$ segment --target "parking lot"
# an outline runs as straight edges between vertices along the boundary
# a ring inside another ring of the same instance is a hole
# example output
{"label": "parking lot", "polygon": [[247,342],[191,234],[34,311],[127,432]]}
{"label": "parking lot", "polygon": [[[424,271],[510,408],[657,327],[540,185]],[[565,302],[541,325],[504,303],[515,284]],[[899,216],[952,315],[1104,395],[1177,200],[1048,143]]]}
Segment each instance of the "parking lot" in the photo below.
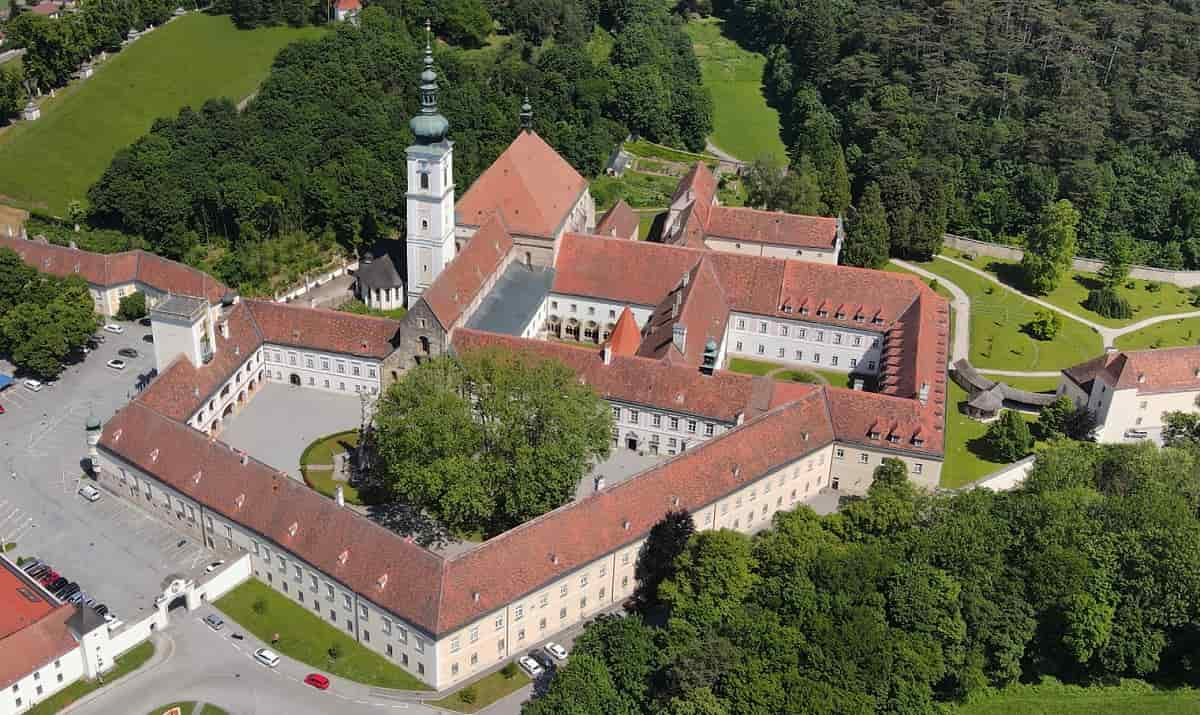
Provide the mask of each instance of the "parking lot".
{"label": "parking lot", "polygon": [[[165,577],[204,560],[204,551],[196,542],[184,541],[168,527],[106,493],[94,504],[76,494],[83,475],[81,462],[87,455],[85,424],[90,413],[105,421],[136,392],[139,377],[148,375],[154,365],[153,346],[140,338],[150,329],[125,322],[123,335],[106,334],[105,342],[39,392],[28,391],[19,380],[0,394],[5,411],[0,420],[0,540],[18,544],[9,556],[37,557],[49,562],[54,569],[109,606],[116,615],[126,621],[148,613]],[[127,346],[138,350],[138,358],[123,358],[128,364],[124,370],[111,369],[104,364]],[[0,369],[11,374],[11,366],[0,363]]]}

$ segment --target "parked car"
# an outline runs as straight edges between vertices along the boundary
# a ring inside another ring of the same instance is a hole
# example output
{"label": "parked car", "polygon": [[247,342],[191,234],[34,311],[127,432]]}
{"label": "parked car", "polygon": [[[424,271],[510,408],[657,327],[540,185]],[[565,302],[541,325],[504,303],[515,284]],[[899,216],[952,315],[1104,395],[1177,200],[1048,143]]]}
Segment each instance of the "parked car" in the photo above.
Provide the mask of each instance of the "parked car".
{"label": "parked car", "polygon": [[107,337],[102,334],[98,333],[93,335],[89,340],[97,345],[105,342]]}
{"label": "parked car", "polygon": [[106,324],[103,328],[104,331],[115,334],[122,334],[125,328],[119,325],[109,323],[111,324]]}
{"label": "parked car", "polygon": [[78,494],[88,501],[93,503],[97,501],[101,498],[101,493],[97,488],[89,484],[84,484],[78,489]]}
{"label": "parked car", "polygon": [[153,335],[149,333],[146,334],[141,337],[143,341],[148,343],[152,343],[154,342]]}
{"label": "parked car", "polygon": [[544,652],[539,649],[530,653],[529,656],[535,660],[543,669],[548,671],[554,668],[555,666],[554,660]]}
{"label": "parked car", "polygon": [[145,327],[150,327],[152,323],[150,317],[142,317],[137,323]]}
{"label": "parked car", "polygon": [[529,656],[523,656],[518,659],[518,665],[532,678],[536,678],[544,672],[542,666]]}
{"label": "parked car", "polygon": [[222,630],[225,621],[215,614],[210,614],[202,620],[213,630],[216,631]]}
{"label": "parked car", "polygon": [[208,564],[205,568],[205,573],[210,573],[225,564],[225,560],[218,560]]}
{"label": "parked car", "polygon": [[40,392],[44,387],[44,383],[33,378],[24,380],[23,384],[26,389],[35,392]]}
{"label": "parked car", "polygon": [[22,565],[21,568],[23,570],[27,573],[29,573],[34,569],[43,564],[41,560],[34,558],[27,562]]}
{"label": "parked car", "polygon": [[65,586],[70,582],[64,577],[60,576],[53,582],[51,584],[48,589],[51,593],[55,593],[61,589]]}
{"label": "parked car", "polygon": [[126,362],[118,358],[114,358],[107,361],[106,365],[110,368],[117,370],[123,370],[126,366]]}
{"label": "parked car", "polygon": [[3,406],[4,405],[0,405],[0,414],[5,414],[5,410]]}
{"label": "parked car", "polygon": [[118,355],[129,358],[133,359],[138,357],[138,353],[135,349],[126,347],[118,350]]}
{"label": "parked car", "polygon": [[311,673],[304,678],[304,682],[309,685],[320,690],[325,690],[329,688],[330,682],[326,676],[315,673]]}
{"label": "parked car", "polygon": [[549,642],[543,646],[543,650],[557,661],[563,661],[566,659],[568,654],[566,649],[562,646],[554,642]]}
{"label": "parked car", "polygon": [[254,651],[254,658],[265,665],[272,668],[277,667],[280,661],[280,656],[270,649],[265,648],[261,648]]}
{"label": "parked car", "polygon": [[93,610],[97,615],[104,616],[110,612],[106,604],[101,603],[94,606]]}

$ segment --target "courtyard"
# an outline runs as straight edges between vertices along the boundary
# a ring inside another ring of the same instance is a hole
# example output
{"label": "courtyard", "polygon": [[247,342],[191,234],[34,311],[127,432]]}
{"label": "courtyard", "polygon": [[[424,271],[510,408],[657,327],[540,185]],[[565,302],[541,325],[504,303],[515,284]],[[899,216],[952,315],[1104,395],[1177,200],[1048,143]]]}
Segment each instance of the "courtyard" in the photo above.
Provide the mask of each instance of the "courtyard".
{"label": "courtyard", "polygon": [[283,471],[296,480],[301,480],[300,459],[305,448],[315,440],[336,433],[355,429],[360,425],[362,407],[357,394],[345,395],[269,381],[240,411],[228,420],[219,438],[234,448],[243,450],[256,459]]}

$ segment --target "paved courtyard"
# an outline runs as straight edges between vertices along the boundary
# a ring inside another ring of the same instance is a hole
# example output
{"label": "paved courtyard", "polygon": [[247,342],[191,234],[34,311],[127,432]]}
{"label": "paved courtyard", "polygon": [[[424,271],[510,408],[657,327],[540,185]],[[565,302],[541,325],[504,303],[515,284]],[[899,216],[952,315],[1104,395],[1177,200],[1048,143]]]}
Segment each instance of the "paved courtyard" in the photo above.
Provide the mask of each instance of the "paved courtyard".
{"label": "paved courtyard", "polygon": [[361,418],[361,405],[357,394],[344,395],[268,381],[242,411],[228,420],[219,438],[231,446],[244,450],[256,459],[287,473],[295,479],[301,480],[299,461],[304,449],[318,438],[359,427]]}
{"label": "paved courtyard", "polygon": [[[17,383],[0,393],[0,402],[6,410],[0,419],[0,540],[18,543],[11,556],[40,557],[127,621],[148,613],[166,575],[186,570],[204,558],[203,546],[180,537],[163,524],[106,493],[97,503],[89,503],[75,493],[83,475],[81,461],[86,457],[85,422],[90,413],[105,421],[136,392],[139,377],[148,375],[154,364],[152,346],[140,339],[150,329],[125,322],[126,332],[121,336],[106,334],[106,342],[79,363],[71,365],[57,381],[35,394]],[[104,366],[122,347],[134,347],[139,353],[122,372]],[[11,374],[11,366],[0,362],[0,370]]]}

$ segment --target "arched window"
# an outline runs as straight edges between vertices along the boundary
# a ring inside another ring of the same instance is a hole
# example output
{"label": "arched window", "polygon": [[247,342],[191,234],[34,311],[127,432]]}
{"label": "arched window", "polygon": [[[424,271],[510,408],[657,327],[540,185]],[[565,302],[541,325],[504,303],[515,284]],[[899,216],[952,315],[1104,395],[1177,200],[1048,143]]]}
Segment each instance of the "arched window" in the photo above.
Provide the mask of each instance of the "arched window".
{"label": "arched window", "polygon": [[420,189],[429,189],[429,175],[426,173],[420,173]]}

